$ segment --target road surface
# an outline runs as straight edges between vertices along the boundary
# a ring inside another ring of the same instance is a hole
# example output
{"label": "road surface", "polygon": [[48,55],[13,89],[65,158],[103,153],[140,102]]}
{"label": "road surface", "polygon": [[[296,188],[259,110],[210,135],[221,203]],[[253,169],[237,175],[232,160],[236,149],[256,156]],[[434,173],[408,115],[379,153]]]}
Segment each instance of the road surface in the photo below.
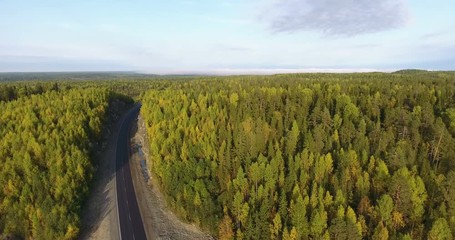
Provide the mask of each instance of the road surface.
{"label": "road surface", "polygon": [[121,239],[128,240],[126,239],[139,240],[146,239],[145,231],[138,205],[134,188],[132,181],[129,160],[129,130],[131,123],[137,116],[140,106],[139,104],[132,108],[128,113],[120,127],[117,143],[116,152],[116,178],[117,198],[117,202]]}

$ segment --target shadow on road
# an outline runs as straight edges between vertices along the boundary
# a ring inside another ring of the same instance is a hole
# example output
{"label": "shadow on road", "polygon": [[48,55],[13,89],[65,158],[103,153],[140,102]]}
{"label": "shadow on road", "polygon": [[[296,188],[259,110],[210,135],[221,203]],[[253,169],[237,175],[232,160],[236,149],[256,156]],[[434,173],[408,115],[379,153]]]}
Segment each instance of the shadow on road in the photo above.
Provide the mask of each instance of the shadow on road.
{"label": "shadow on road", "polygon": [[[118,228],[118,221],[116,205],[116,195],[114,179],[117,169],[122,167],[116,165],[116,154],[117,142],[121,125],[125,118],[129,110],[125,108],[121,117],[107,127],[108,132],[104,148],[100,147],[102,150],[95,155],[94,158],[97,164],[92,183],[90,187],[90,193],[82,209],[81,227],[79,239],[114,239],[118,237],[112,227]],[[132,109],[133,105],[128,108]]]}

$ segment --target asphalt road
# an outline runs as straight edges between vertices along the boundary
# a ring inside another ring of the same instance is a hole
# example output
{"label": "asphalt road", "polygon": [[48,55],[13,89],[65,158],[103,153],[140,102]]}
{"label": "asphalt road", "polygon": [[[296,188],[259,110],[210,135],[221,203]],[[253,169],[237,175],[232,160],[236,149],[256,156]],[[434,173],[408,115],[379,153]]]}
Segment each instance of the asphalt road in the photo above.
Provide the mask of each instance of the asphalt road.
{"label": "asphalt road", "polygon": [[131,173],[129,162],[129,131],[131,123],[137,116],[140,106],[141,105],[136,105],[127,115],[120,128],[117,142],[116,155],[116,176],[117,198],[117,202],[121,239],[128,240],[130,239],[135,240],[141,240],[146,238],[144,227],[139,209],[133,184],[132,182]]}

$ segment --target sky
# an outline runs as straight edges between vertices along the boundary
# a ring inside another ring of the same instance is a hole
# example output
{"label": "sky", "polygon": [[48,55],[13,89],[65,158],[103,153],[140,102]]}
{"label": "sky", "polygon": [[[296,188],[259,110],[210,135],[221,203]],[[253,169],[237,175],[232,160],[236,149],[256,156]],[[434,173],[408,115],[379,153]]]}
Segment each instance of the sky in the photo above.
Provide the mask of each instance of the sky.
{"label": "sky", "polygon": [[172,73],[227,73],[324,72],[389,71],[407,68],[415,68],[431,70],[455,70],[455,1],[451,0],[250,0],[124,0],[0,0],[0,72],[67,71],[134,71],[163,74]]}

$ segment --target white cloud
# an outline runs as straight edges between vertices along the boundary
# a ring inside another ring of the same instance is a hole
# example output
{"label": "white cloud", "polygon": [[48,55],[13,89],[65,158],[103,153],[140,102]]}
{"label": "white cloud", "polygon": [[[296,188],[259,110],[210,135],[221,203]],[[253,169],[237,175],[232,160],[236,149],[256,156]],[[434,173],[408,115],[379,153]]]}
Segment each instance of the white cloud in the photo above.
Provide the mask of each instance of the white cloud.
{"label": "white cloud", "polygon": [[404,26],[408,20],[408,9],[407,0],[276,0],[271,2],[267,12],[270,30],[274,32],[318,31],[326,35],[345,36],[351,36],[382,31],[396,28]]}

